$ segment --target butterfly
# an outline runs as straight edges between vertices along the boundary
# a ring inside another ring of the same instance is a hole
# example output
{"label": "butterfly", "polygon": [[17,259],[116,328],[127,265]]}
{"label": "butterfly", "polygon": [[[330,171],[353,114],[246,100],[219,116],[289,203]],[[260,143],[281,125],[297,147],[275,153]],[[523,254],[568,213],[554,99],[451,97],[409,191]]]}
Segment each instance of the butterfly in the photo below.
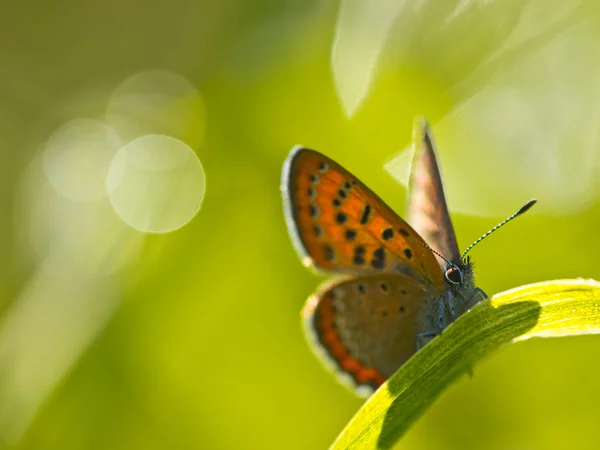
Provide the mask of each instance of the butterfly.
{"label": "butterfly", "polygon": [[322,285],[307,301],[302,313],[308,337],[324,363],[337,372],[340,380],[361,395],[369,395],[425,344],[440,333],[451,323],[487,296],[474,282],[472,261],[466,254],[473,246],[502,225],[528,210],[536,201],[531,201],[469,246],[464,253],[460,253],[446,202],[432,135],[425,119],[418,118],[413,128],[413,153],[407,205],[407,222],[398,216],[387,204],[355,176],[331,159],[316,151],[301,147],[293,148],[283,166],[281,186],[286,223],[293,243],[305,266],[338,276]]}

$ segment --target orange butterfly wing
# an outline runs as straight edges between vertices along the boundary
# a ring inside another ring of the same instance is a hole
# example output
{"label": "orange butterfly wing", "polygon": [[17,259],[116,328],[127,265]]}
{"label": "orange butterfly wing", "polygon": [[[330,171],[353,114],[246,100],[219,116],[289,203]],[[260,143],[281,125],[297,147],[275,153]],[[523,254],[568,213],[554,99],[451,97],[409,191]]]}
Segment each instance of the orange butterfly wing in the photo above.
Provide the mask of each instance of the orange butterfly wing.
{"label": "orange butterfly wing", "polygon": [[328,282],[309,298],[302,312],[306,333],[317,354],[327,366],[335,372],[343,383],[356,390],[358,394],[367,395],[377,388],[416,352],[416,335],[422,331],[418,325],[423,305],[433,297],[410,276],[395,274],[381,274]]}
{"label": "orange butterfly wing", "polygon": [[287,224],[295,246],[305,265],[330,272],[360,275],[388,273],[398,273],[410,276],[434,292],[441,292],[445,289],[443,274],[434,254],[422,245],[423,240],[416,232],[374,193],[355,177],[331,159],[316,151],[297,147],[292,150],[284,165],[282,181],[283,198]]}

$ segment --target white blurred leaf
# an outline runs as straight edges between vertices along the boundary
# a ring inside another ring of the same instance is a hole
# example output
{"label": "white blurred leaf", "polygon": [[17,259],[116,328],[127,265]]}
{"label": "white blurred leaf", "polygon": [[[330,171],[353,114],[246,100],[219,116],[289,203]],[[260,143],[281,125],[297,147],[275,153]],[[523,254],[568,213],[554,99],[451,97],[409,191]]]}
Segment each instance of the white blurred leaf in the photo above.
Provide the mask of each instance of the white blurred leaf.
{"label": "white blurred leaf", "polygon": [[[463,97],[462,101],[433,128],[439,144],[439,154],[451,210],[488,215],[504,214],[532,196],[541,200],[536,212],[574,212],[598,196],[596,179],[600,173],[600,144],[598,137],[600,122],[600,62],[596,57],[595,43],[600,39],[600,21],[590,19],[571,26],[559,33],[549,35],[529,46],[516,57],[512,52],[507,65],[497,64],[502,70],[486,71],[487,75],[477,88],[477,73],[470,84],[466,83],[455,89],[457,99]],[[400,182],[402,169],[394,159],[386,167]]]}
{"label": "white blurred leaf", "polygon": [[[532,196],[541,200],[537,212],[575,211],[596,197],[600,161],[598,145],[600,86],[600,65],[595,44],[600,40],[600,23],[597,5],[590,1],[560,2],[556,0],[506,1],[478,0],[395,2],[362,2],[343,0],[341,6],[332,57],[334,76],[340,99],[348,116],[352,115],[368,95],[383,54],[400,67],[414,65],[446,85],[449,98],[455,98],[455,104],[433,128],[441,147],[439,153],[451,210],[495,216],[505,214]],[[386,167],[400,182],[405,177],[406,163],[393,160]]]}
{"label": "white blurred leaf", "polygon": [[359,0],[342,0],[340,6],[332,53],[332,68],[336,87],[345,112],[348,117],[352,116],[369,91],[375,68],[382,50],[395,19],[408,2],[404,0],[383,0],[376,2],[366,2]]}

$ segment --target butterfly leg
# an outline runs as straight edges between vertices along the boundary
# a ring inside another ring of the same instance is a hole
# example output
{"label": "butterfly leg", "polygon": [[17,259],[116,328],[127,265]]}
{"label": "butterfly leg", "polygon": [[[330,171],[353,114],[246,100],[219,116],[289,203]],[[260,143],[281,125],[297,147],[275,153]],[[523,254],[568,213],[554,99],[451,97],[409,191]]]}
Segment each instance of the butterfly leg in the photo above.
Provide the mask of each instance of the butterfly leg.
{"label": "butterfly leg", "polygon": [[480,295],[482,298],[480,301],[488,298],[487,294],[481,289],[477,287],[475,288],[476,292],[476,295]]}
{"label": "butterfly leg", "polygon": [[469,300],[468,305],[469,305],[469,309],[476,305],[478,303],[484,300],[488,299],[488,297],[485,292],[481,289],[476,287],[473,294]]}
{"label": "butterfly leg", "polygon": [[456,320],[455,305],[456,305],[454,297],[452,293],[453,292],[448,292],[447,297],[447,302],[448,308],[450,312],[451,320],[452,322]]}
{"label": "butterfly leg", "polygon": [[467,370],[466,368],[469,378],[472,378],[474,375],[473,365],[469,364],[468,363]]}
{"label": "butterfly leg", "polygon": [[417,351],[418,351],[427,344],[430,340],[434,338],[438,333],[429,331],[431,332],[425,332],[417,334],[417,338],[416,342],[417,346]]}
{"label": "butterfly leg", "polygon": [[439,298],[438,314],[439,328],[440,332],[444,329],[445,329],[447,325],[446,316],[446,304],[444,296],[443,296]]}
{"label": "butterfly leg", "polygon": [[425,345],[434,337],[441,333],[447,325],[446,308],[447,308],[446,303],[447,301],[443,295],[439,300],[438,307],[438,325],[439,329],[437,332],[433,331],[424,332],[417,334],[417,351]]}

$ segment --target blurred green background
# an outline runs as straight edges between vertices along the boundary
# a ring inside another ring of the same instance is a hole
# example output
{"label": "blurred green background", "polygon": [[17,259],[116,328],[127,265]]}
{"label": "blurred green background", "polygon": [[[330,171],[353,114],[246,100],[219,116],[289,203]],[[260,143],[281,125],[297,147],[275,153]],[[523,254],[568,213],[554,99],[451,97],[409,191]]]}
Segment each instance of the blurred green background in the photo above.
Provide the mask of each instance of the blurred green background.
{"label": "blurred green background", "polygon": [[[400,213],[404,207],[403,157],[395,158],[409,143],[413,116],[427,115],[436,135],[456,231],[462,248],[533,196],[540,205],[473,250],[480,286],[489,294],[527,283],[556,278],[599,277],[600,93],[600,10],[594,2],[521,1],[377,2],[274,1],[68,2],[3,2],[0,15],[0,249],[0,449],[326,449],[362,403],[322,368],[303,338],[298,311],[321,279],[303,268],[289,241],[282,212],[279,185],[281,166],[291,146],[301,144],[322,151],[352,171]],[[446,391],[397,446],[406,449],[595,449],[600,436],[599,337],[588,337],[530,341],[510,346],[477,366],[473,379],[463,379]],[[169,135],[188,145],[153,141],[152,148],[123,146],[142,135]]]}

